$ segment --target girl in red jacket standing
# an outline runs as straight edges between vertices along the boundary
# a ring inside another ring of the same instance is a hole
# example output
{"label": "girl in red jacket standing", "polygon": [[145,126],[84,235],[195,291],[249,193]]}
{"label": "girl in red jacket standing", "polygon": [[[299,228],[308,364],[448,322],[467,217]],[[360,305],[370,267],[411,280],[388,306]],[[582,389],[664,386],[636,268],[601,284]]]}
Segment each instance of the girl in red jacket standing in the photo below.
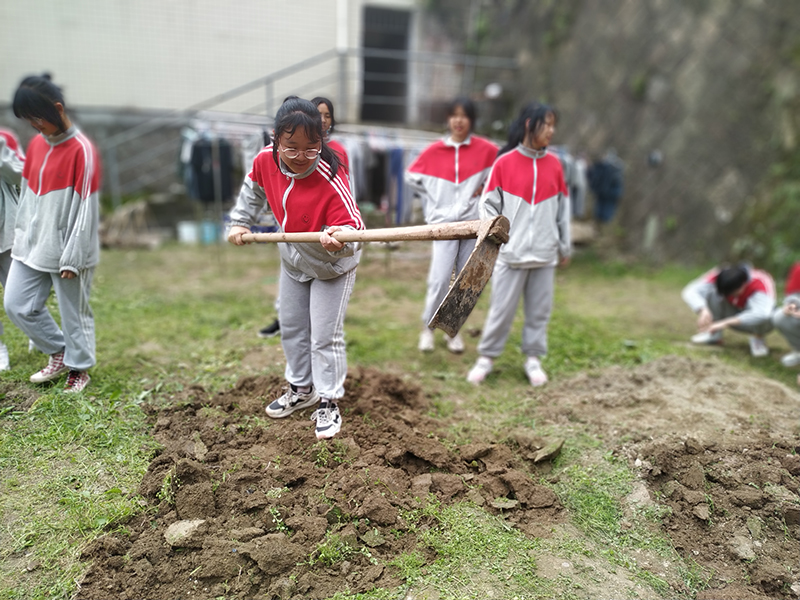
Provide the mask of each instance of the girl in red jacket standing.
{"label": "girl in red jacket standing", "polygon": [[472,383],[480,384],[493,369],[493,361],[503,350],[512,326],[520,298],[523,302],[524,320],[522,335],[522,353],[527,357],[524,368],[531,386],[542,386],[548,381],[540,361],[548,351],[547,329],[552,308],[556,267],[569,265],[571,251],[569,198],[559,158],[547,150],[555,131],[557,117],[555,110],[545,104],[533,103],[526,106],[510,131],[508,143],[504,146],[491,170],[480,204],[481,218],[485,219],[504,214],[510,221],[509,241],[501,247],[493,273],[489,311],[478,348],[480,356],[466,378]]}
{"label": "girl in red jacket standing", "polygon": [[[448,110],[448,124],[450,135],[426,148],[407,169],[405,180],[422,198],[425,221],[430,224],[478,219],[478,203],[485,179],[497,154],[497,147],[491,142],[472,133],[476,116],[475,106],[469,98],[459,97],[452,102]],[[423,326],[418,345],[420,351],[427,352],[434,350],[434,335],[428,324],[448,291],[454,269],[457,274],[462,270],[476,243],[475,239],[461,240],[437,240],[433,242],[425,306],[422,316]],[[459,333],[452,338],[447,338],[448,349],[454,353],[464,352],[464,343]]]}
{"label": "girl in red jacket standing", "polygon": [[281,271],[279,287],[281,340],[287,362],[285,372],[290,390],[265,408],[269,417],[283,418],[298,410],[319,404],[312,417],[316,422],[316,438],[329,439],[340,431],[342,420],[336,401],[343,397],[347,367],[343,326],[346,308],[352,291],[361,251],[359,243],[341,243],[330,235],[341,229],[364,229],[360,213],[350,192],[345,169],[339,169],[338,157],[323,141],[322,121],[317,107],[307,100],[292,97],[283,103],[276,115],[273,142],[257,155],[230,216],[232,225],[227,239],[235,245],[243,245],[242,235],[248,232],[267,201],[282,232],[319,232],[319,243],[280,243]]}
{"label": "girl in red jacket standing", "polygon": [[[94,271],[99,261],[99,206],[100,168],[98,156],[93,144],[70,122],[62,91],[45,76],[30,76],[22,81],[14,97],[13,109],[16,116],[26,121],[40,133],[29,144],[23,173],[12,254],[13,259],[5,292],[4,307],[11,321],[25,333],[39,350],[49,355],[48,365],[29,378],[34,383],[52,381],[68,371],[66,392],[79,392],[88,385],[90,378],[87,372],[95,363],[95,326],[89,299]],[[50,289],[55,289],[61,317],[61,328],[54,320],[46,305]]]}

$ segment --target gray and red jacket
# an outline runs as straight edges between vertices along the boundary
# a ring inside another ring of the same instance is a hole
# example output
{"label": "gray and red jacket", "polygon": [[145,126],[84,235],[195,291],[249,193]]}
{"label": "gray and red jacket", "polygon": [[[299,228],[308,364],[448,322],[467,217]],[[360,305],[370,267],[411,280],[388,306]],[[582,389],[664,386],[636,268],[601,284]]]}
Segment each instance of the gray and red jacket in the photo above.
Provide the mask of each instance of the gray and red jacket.
{"label": "gray and red jacket", "polygon": [[38,135],[29,144],[23,172],[12,253],[13,258],[36,270],[55,273],[67,270],[79,274],[82,270],[96,266],[100,257],[99,229],[99,213],[100,167],[98,155],[93,145],[74,125],[64,133],[50,137]]}
{"label": "gray and red jacket", "polygon": [[450,137],[435,142],[426,148],[406,170],[405,181],[421,196],[424,218],[427,223],[442,223],[478,219],[478,204],[481,188],[497,155],[498,148],[491,141],[475,135],[471,135],[461,143],[453,142]]}
{"label": "gray and red jacket", "polygon": [[[257,223],[258,216],[268,204],[282,232],[320,232],[333,225],[360,231],[366,229],[359,209],[350,191],[347,170],[341,167],[332,179],[330,165],[318,156],[304,173],[297,174],[274,162],[272,143],[256,155],[251,171],[245,178],[235,205],[230,212],[231,224],[250,228]],[[360,260],[360,243],[350,242],[337,252],[329,252],[317,243],[278,243],[279,252],[292,277],[299,281],[306,281],[312,278],[324,280],[333,279],[355,268]]]}
{"label": "gray and red jacket", "polygon": [[14,231],[21,180],[25,157],[17,137],[12,131],[0,128],[0,254],[11,249],[14,237]]}
{"label": "gray and red jacket", "polygon": [[[739,311],[736,315],[742,325],[749,326],[755,325],[769,319],[776,302],[776,293],[774,281],[770,274],[763,270],[747,267],[748,275],[748,280],[742,292],[735,296],[725,296],[725,301]],[[710,270],[688,284],[682,292],[683,299],[693,311],[697,312],[708,305],[706,299],[712,294],[718,294],[715,282],[720,271],[718,267]]]}
{"label": "gray and red jacket", "polygon": [[500,156],[493,165],[480,202],[480,219],[488,219],[500,215],[506,216],[510,222],[509,241],[501,246],[498,259],[514,268],[531,268],[557,264],[559,259],[571,256],[570,217],[570,203],[561,165],[557,156],[544,150],[536,151],[520,145],[515,149]]}

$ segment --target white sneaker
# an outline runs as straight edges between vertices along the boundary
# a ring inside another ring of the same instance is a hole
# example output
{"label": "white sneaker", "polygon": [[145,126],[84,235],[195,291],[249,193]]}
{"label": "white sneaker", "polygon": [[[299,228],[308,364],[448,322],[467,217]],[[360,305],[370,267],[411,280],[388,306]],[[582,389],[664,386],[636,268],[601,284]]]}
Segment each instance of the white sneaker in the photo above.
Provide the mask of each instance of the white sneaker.
{"label": "white sneaker", "polygon": [[28,353],[31,353],[37,350],[37,349],[33,341],[34,340],[29,339],[28,342]]}
{"label": "white sneaker", "polygon": [[762,338],[757,336],[750,336],[749,340],[750,352],[753,357],[766,357],[769,353],[769,349]]}
{"label": "white sneaker", "polygon": [[455,354],[459,354],[464,352],[465,346],[462,338],[458,332],[453,338],[447,335],[445,336],[447,343],[447,347],[450,352]]}
{"label": "white sneaker", "polygon": [[547,383],[548,379],[541,366],[540,360],[536,357],[528,357],[528,358],[525,364],[525,371],[532,386],[537,387],[541,386]]}
{"label": "white sneaker", "polygon": [[781,359],[781,363],[786,367],[792,367],[800,365],[800,351],[794,351],[784,355]]}
{"label": "white sneaker", "polygon": [[721,344],[722,340],[722,336],[721,332],[701,332],[696,334],[691,337],[691,341],[693,344],[704,345],[710,345]]}
{"label": "white sneaker", "polygon": [[469,372],[467,376],[467,381],[475,385],[479,385],[493,369],[493,362],[491,358],[480,356],[475,364]]}
{"label": "white sneaker", "polygon": [[10,369],[10,364],[8,350],[6,346],[3,342],[0,342],[0,371],[6,371]]}
{"label": "white sneaker", "polygon": [[424,352],[432,352],[434,349],[434,334],[432,330],[428,328],[424,328],[420,335],[418,347],[419,351]]}
{"label": "white sneaker", "polygon": [[342,420],[338,405],[324,399],[318,409],[312,414],[310,419],[316,421],[315,432],[318,440],[329,439],[335,436],[341,430]]}

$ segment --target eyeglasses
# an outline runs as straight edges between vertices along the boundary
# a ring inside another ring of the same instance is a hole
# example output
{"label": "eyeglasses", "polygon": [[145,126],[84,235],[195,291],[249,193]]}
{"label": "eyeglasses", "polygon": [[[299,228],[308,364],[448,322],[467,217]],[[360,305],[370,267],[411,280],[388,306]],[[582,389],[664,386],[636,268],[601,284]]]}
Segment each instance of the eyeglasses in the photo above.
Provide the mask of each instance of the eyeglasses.
{"label": "eyeglasses", "polygon": [[320,154],[321,150],[317,149],[310,149],[303,152],[296,149],[288,149],[283,147],[279,145],[279,150],[282,151],[285,157],[292,160],[297,159],[301,154],[305,156],[308,160],[313,160]]}

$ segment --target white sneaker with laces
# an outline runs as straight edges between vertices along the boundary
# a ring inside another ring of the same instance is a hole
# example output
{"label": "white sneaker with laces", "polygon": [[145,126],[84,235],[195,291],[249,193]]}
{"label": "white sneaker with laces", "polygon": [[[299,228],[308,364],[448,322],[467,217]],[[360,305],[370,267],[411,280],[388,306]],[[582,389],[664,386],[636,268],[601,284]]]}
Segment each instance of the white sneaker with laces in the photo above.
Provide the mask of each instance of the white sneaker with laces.
{"label": "white sneaker with laces", "polygon": [[434,334],[432,330],[428,328],[424,328],[420,335],[418,346],[419,351],[424,352],[432,352],[434,349]]}
{"label": "white sneaker with laces", "polygon": [[762,337],[755,336],[751,336],[749,339],[750,352],[753,357],[766,357],[769,353],[769,349],[766,344]]}
{"label": "white sneaker with laces", "polygon": [[491,358],[480,356],[475,364],[469,372],[467,376],[467,381],[475,385],[479,385],[493,369],[493,362]]}
{"label": "white sneaker with laces", "polygon": [[535,387],[539,387],[547,383],[548,379],[541,366],[540,360],[536,357],[528,357],[524,367],[525,371],[531,385]]}
{"label": "white sneaker with laces", "polygon": [[463,353],[465,349],[465,346],[462,338],[458,332],[454,337],[445,336],[447,343],[448,350],[452,353],[457,354]]}
{"label": "white sneaker with laces", "polygon": [[794,351],[785,355],[781,358],[781,362],[783,366],[788,367],[792,367],[800,365],[800,351]]}
{"label": "white sneaker with laces", "polygon": [[288,416],[294,412],[314,405],[319,401],[319,396],[315,388],[312,385],[311,390],[305,393],[299,392],[297,387],[290,385],[289,390],[280,397],[268,405],[265,409],[267,415],[273,418],[282,418]]}
{"label": "white sneaker with laces", "polygon": [[316,420],[315,432],[318,440],[333,438],[341,430],[342,420],[338,405],[323,399],[323,401],[318,409],[311,415],[311,420]]}
{"label": "white sneaker with laces", "polygon": [[720,344],[722,341],[722,336],[721,332],[715,332],[713,333],[705,331],[696,334],[691,337],[691,343],[699,345],[711,345]]}
{"label": "white sneaker with laces", "polygon": [[6,346],[3,342],[0,342],[0,371],[6,371],[10,369],[10,364],[8,350]]}

